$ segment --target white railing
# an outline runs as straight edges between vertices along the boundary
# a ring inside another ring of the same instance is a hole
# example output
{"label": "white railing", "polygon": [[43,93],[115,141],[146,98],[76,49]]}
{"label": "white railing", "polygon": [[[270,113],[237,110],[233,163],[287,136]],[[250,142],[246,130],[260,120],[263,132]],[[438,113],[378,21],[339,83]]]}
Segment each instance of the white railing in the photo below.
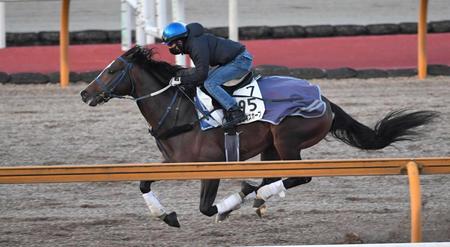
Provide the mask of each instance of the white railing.
{"label": "white railing", "polygon": [[229,3],[229,28],[229,39],[236,41],[238,41],[239,38],[238,33],[238,0],[229,0],[228,5]]}
{"label": "white railing", "polygon": [[0,49],[6,47],[6,35],[5,24],[6,20],[5,15],[5,4],[4,2],[0,2]]}
{"label": "white railing", "polygon": [[[162,37],[162,31],[167,24],[173,21],[185,22],[184,5],[184,0],[173,0],[169,1],[163,0],[121,0],[121,44],[122,50],[127,50],[131,48],[132,42],[132,29],[135,28],[136,36],[136,44],[141,45],[154,44],[156,38]],[[182,55],[177,55],[175,59],[178,65],[187,66],[186,57]]]}

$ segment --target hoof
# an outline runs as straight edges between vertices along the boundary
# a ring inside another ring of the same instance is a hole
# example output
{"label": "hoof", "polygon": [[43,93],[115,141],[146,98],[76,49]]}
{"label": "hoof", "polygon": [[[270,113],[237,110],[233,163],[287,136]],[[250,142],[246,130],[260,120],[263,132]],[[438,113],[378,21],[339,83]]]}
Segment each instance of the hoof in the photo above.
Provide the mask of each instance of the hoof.
{"label": "hoof", "polygon": [[232,211],[233,210],[230,210],[221,214],[217,214],[216,217],[215,222],[218,223],[225,221],[230,215]]}
{"label": "hoof", "polygon": [[253,208],[258,208],[265,204],[265,200],[264,200],[260,198],[256,198],[254,201],[253,206]]}
{"label": "hoof", "polygon": [[171,213],[165,216],[163,220],[166,223],[170,226],[179,228],[180,226],[179,222],[177,218],[177,214],[175,212],[171,212]]}
{"label": "hoof", "polygon": [[267,208],[265,204],[265,200],[264,200],[260,198],[256,198],[254,201],[253,208],[255,208],[255,211],[257,215],[261,218],[266,214]]}
{"label": "hoof", "polygon": [[263,216],[265,216],[267,211],[267,207],[264,203],[264,205],[262,205],[258,208],[255,211],[257,215],[261,218],[263,218]]}

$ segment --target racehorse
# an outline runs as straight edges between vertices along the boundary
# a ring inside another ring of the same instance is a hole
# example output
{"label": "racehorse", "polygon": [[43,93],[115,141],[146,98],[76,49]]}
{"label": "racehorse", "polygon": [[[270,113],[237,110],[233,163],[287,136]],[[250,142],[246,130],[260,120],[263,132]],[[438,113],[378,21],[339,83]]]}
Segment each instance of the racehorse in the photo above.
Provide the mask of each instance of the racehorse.
{"label": "racehorse", "polygon": [[[107,102],[110,98],[129,98],[135,100],[142,114],[151,127],[151,131],[164,158],[164,162],[186,162],[225,161],[224,146],[224,129],[216,128],[205,131],[201,131],[192,97],[183,86],[169,86],[169,81],[181,67],[155,60],[153,49],[135,46],[116,59],[101,72],[80,94],[84,102],[92,106]],[[381,149],[397,141],[410,140],[419,133],[412,128],[426,124],[439,115],[432,111],[411,111],[400,110],[389,113],[372,128],[368,127],[354,119],[337,105],[322,96],[327,108],[321,117],[309,118],[289,116],[277,125],[259,121],[238,126],[236,130],[240,133],[240,160],[246,160],[260,154],[262,160],[301,160],[301,150],[315,145],[325,137],[328,133],[347,144],[360,149],[369,150]],[[311,177],[294,177],[281,180],[281,178],[266,178],[258,187],[243,183],[242,191],[213,206],[219,185],[220,179],[201,180],[200,210],[204,215],[212,216],[218,213],[225,215],[241,203],[243,198],[251,193],[256,193],[258,200],[257,205],[260,209],[269,197],[296,186],[310,182]],[[151,191],[152,181],[140,181],[140,189],[153,216],[159,217],[171,226],[180,227],[175,212],[168,214]]]}

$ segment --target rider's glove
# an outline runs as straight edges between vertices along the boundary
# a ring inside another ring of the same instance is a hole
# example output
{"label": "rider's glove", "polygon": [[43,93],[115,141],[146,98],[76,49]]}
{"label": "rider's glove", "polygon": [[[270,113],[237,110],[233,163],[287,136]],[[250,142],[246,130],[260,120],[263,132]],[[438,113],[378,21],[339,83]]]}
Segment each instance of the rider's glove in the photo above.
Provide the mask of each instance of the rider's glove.
{"label": "rider's glove", "polygon": [[179,77],[172,77],[169,83],[172,87],[173,86],[180,85],[181,83],[181,78]]}

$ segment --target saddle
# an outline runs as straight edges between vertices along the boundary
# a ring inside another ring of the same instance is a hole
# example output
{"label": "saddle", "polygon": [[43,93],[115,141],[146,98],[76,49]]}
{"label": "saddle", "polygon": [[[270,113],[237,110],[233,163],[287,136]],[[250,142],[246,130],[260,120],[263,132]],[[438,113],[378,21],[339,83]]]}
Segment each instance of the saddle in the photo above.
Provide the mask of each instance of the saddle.
{"label": "saddle", "polygon": [[[234,88],[236,89],[244,86],[249,84],[252,80],[254,75],[252,71],[251,71],[247,73],[242,77],[237,79],[231,80],[227,82],[222,85],[223,86],[226,88]],[[258,74],[257,76],[259,76]]]}
{"label": "saddle", "polygon": [[[255,75],[252,71],[251,71],[247,73],[242,77],[237,79],[231,80],[221,85],[221,86],[228,94],[232,95],[234,91],[235,91],[248,85],[254,80],[258,80],[262,76],[258,74]],[[220,109],[221,107],[220,103],[211,95],[209,93],[204,87],[203,84],[200,88],[200,90],[212,98],[213,105],[215,109]]]}

